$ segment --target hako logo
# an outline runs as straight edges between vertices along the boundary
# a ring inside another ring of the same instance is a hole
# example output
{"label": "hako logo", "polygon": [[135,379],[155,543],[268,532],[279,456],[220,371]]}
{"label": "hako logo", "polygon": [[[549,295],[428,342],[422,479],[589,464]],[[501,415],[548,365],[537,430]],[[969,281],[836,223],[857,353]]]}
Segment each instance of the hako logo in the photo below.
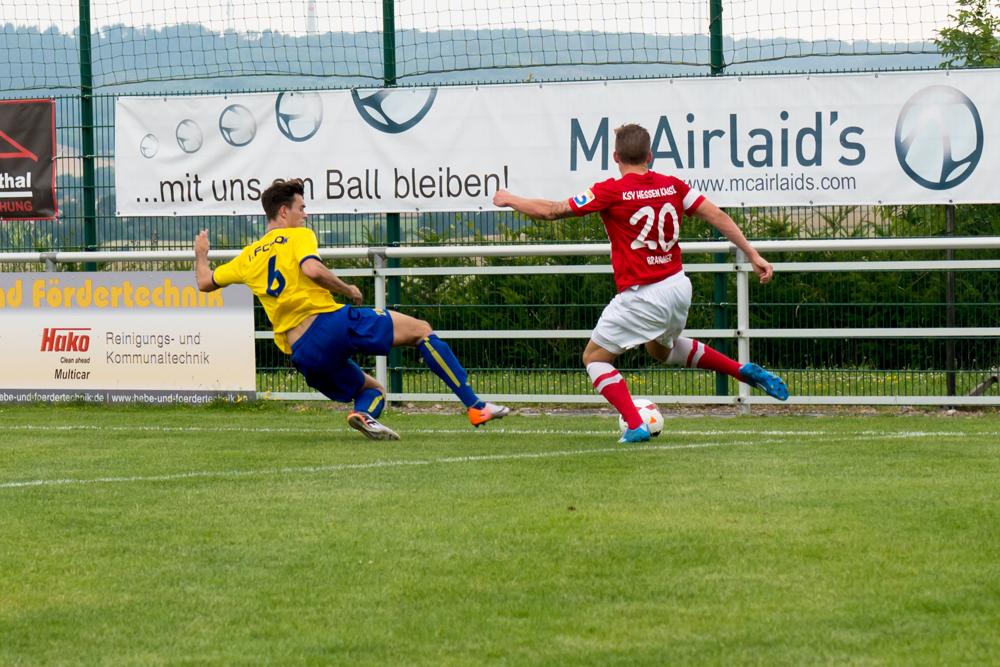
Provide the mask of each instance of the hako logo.
{"label": "hako logo", "polygon": [[296,142],[302,142],[306,141],[316,134],[322,123],[323,117],[323,107],[320,95],[313,92],[284,92],[278,95],[275,108],[277,124],[280,131],[289,139]]}
{"label": "hako logo", "polygon": [[203,146],[203,134],[199,125],[193,120],[189,119],[185,119],[178,124],[176,131],[176,137],[179,147],[186,153],[191,154],[197,152]]}
{"label": "hako logo", "polygon": [[85,352],[89,350],[90,340],[89,334],[75,333],[73,332],[90,332],[91,328],[45,328],[43,333],[40,352],[53,352],[74,351]]}
{"label": "hako logo", "polygon": [[896,125],[895,142],[897,157],[905,173],[919,185],[932,190],[946,190],[961,184],[973,173],[982,155],[984,140],[982,121],[975,105],[963,92],[949,86],[937,85],[923,89],[911,97],[901,111]]}
{"label": "hako logo", "polygon": [[402,133],[418,124],[426,115],[433,104],[437,92],[437,88],[414,88],[412,89],[383,89],[364,91],[352,90],[352,98],[358,111],[367,124],[376,129],[389,134]]}
{"label": "hako logo", "polygon": [[251,111],[243,105],[234,104],[227,107],[219,117],[219,129],[224,140],[229,144],[235,147],[245,146],[252,142],[256,135],[257,129],[257,123]]}

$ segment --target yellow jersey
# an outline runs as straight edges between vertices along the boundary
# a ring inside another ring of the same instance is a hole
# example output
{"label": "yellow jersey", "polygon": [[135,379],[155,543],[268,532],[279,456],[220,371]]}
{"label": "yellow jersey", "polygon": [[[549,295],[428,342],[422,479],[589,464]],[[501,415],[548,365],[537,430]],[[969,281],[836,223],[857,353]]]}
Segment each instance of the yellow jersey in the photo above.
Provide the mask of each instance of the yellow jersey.
{"label": "yellow jersey", "polygon": [[344,306],[334,301],[331,293],[303,273],[300,268],[302,262],[310,258],[319,260],[317,239],[313,231],[305,228],[285,228],[272,230],[259,240],[245,247],[239,256],[213,271],[212,281],[220,287],[238,283],[247,285],[260,301],[274,329],[276,345],[286,354],[292,353],[285,334],[312,314],[334,311]]}

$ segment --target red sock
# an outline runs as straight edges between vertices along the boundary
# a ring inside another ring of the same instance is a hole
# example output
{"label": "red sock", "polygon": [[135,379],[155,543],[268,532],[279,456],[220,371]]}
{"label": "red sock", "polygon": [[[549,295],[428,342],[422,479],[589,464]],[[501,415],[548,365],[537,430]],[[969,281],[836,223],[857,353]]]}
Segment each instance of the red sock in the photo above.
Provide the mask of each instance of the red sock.
{"label": "red sock", "polygon": [[725,373],[741,381],[745,382],[745,380],[739,372],[741,365],[737,362],[707,346],[702,343],[698,342],[699,346],[704,348],[704,352],[696,367],[703,369]]}
{"label": "red sock", "polygon": [[741,364],[725,356],[698,340],[681,337],[674,341],[674,346],[666,363],[679,364],[689,367],[721,372],[731,376],[744,383],[746,381],[739,372]]}
{"label": "red sock", "polygon": [[624,379],[612,365],[604,362],[593,362],[586,367],[595,388],[602,396],[618,410],[628,425],[629,429],[635,429],[642,425],[643,421],[633,402]]}

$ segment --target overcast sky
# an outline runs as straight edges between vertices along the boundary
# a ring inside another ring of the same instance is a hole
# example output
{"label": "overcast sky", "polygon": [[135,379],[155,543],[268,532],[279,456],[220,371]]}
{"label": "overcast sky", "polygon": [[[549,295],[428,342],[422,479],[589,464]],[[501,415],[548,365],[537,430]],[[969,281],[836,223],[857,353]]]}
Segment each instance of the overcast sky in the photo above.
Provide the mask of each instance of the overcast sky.
{"label": "overcast sky", "polygon": [[[708,0],[396,0],[397,29],[441,30],[459,28],[520,28],[617,33],[632,32],[654,34],[708,34]],[[729,37],[768,39],[779,37],[813,40],[825,39],[900,42],[931,40],[957,10],[955,0],[724,0],[724,31]],[[240,33],[256,33],[267,29],[294,34],[306,34],[312,26],[320,32],[356,32],[381,30],[382,0],[92,0],[92,20],[97,28],[120,23],[138,27],[200,22],[216,32],[231,28]],[[1,0],[0,23],[29,24],[47,28],[53,25],[63,31],[72,31],[78,24],[79,0]],[[308,23],[313,7],[316,23]]]}

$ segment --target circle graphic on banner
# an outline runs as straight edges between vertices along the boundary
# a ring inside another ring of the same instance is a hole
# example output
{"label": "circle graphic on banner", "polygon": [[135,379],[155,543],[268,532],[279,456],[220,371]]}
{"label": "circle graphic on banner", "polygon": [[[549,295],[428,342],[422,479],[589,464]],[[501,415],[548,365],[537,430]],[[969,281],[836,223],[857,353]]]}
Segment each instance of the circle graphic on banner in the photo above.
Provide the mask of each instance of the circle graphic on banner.
{"label": "circle graphic on banner", "polygon": [[321,97],[315,92],[284,92],[278,95],[276,103],[276,117],[278,128],[288,139],[298,142],[306,141],[316,134],[322,123],[323,115],[323,109]]}
{"label": "circle graphic on banner", "polygon": [[234,104],[227,107],[219,117],[219,128],[224,140],[229,144],[236,147],[245,146],[252,142],[256,135],[257,129],[257,123],[251,111],[243,105]]}
{"label": "circle graphic on banner", "polygon": [[975,105],[964,93],[950,86],[936,85],[924,89],[913,95],[902,108],[896,125],[895,142],[897,158],[905,173],[916,183],[930,190],[947,190],[965,181],[975,170],[982,155],[984,140],[982,121]]}
{"label": "circle graphic on banner", "polygon": [[145,158],[149,159],[153,157],[157,154],[159,147],[159,140],[152,134],[147,134],[140,142],[139,146],[140,152]]}
{"label": "circle graphic on banner", "polygon": [[385,133],[394,134],[403,132],[415,126],[425,117],[436,99],[437,88],[413,88],[411,89],[383,89],[367,91],[352,90],[352,98],[359,113],[368,125]]}
{"label": "circle graphic on banner", "polygon": [[202,147],[204,139],[202,131],[200,127],[194,120],[188,119],[179,122],[176,131],[176,137],[178,144],[183,151],[190,154],[196,152]]}

